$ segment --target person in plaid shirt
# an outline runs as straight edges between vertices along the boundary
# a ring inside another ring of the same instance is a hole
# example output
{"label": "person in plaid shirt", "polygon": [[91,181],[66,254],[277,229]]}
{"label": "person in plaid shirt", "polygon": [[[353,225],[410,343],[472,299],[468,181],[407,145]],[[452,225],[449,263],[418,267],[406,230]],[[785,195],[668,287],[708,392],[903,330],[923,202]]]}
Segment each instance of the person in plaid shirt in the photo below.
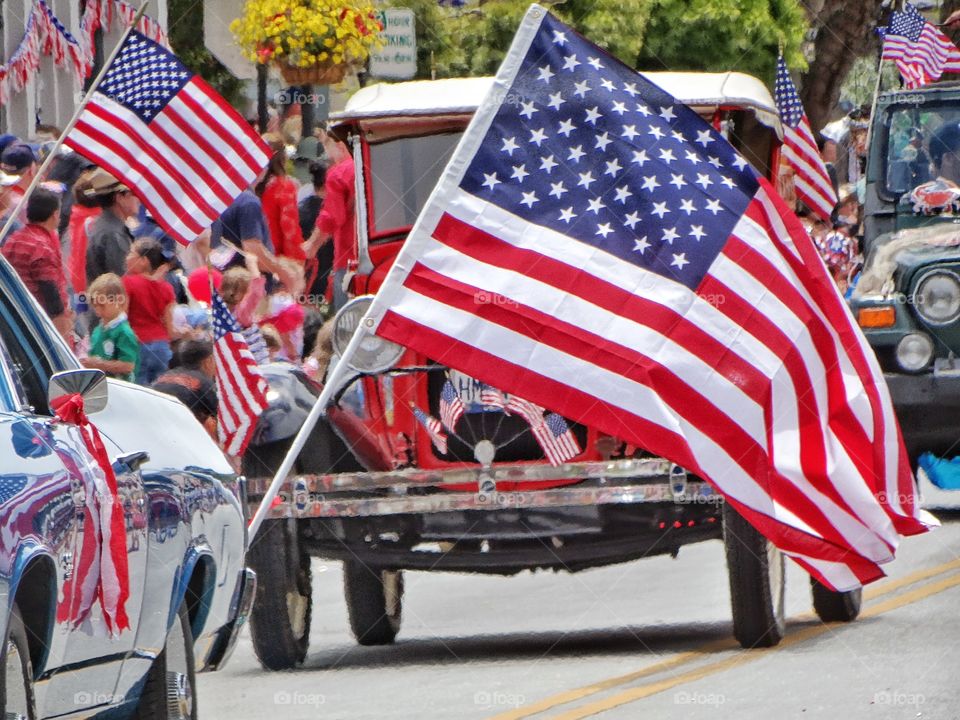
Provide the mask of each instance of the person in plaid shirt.
{"label": "person in plaid shirt", "polygon": [[68,301],[66,279],[59,238],[56,231],[60,218],[60,195],[42,187],[36,189],[28,200],[26,208],[27,224],[9,236],[2,248],[2,253],[49,316],[63,336],[69,340],[73,324],[73,313]]}

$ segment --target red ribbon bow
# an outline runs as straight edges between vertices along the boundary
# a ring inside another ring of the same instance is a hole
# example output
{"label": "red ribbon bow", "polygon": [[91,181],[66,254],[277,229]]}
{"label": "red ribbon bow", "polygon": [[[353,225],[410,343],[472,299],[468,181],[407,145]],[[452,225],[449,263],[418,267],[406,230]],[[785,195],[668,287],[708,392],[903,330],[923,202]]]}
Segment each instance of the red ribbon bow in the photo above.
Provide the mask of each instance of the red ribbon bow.
{"label": "red ribbon bow", "polygon": [[68,619],[78,626],[88,615],[95,599],[100,600],[105,620],[111,635],[130,627],[125,605],[129,596],[129,579],[125,522],[115,474],[98,430],[89,420],[85,412],[83,397],[79,394],[72,394],[53,399],[51,405],[59,421],[76,425],[80,431],[87,449],[102,470],[105,477],[107,493],[97,492],[85,482],[85,517],[83,541],[73,575],[65,587],[60,619]]}

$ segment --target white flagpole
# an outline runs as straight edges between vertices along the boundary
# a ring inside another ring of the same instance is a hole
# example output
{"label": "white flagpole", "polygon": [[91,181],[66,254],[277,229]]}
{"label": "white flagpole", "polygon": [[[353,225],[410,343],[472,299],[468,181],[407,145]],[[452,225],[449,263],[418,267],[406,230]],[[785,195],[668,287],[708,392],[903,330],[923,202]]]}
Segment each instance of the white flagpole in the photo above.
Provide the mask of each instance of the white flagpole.
{"label": "white flagpole", "polygon": [[144,0],[118,42],[106,60],[75,111],[73,116],[54,144],[18,203],[7,219],[0,233],[0,247],[5,243],[9,230],[21,213],[32,193],[42,180],[48,168],[55,158],[65,139],[76,124],[81,114],[98,88],[131,31],[138,25],[146,10],[150,0]]}
{"label": "white flagpole", "polygon": [[263,497],[255,514],[248,527],[248,548],[264,520],[273,501],[319,419],[325,415],[327,406],[343,381],[350,371],[349,363],[360,344],[367,336],[369,332],[364,321],[362,321],[345,349],[343,355],[331,371],[325,384],[298,433]]}

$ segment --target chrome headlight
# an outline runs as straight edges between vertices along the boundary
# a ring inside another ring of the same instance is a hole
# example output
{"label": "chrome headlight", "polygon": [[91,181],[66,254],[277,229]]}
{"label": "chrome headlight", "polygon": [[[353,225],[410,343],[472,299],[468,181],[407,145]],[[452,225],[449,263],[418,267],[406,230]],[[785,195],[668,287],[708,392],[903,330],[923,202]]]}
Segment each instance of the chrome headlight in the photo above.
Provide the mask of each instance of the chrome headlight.
{"label": "chrome headlight", "polygon": [[[386,371],[395,365],[403,354],[405,348],[392,342],[366,332],[365,336],[348,362],[349,366],[358,372],[367,373],[377,373]],[[360,325],[362,319],[373,302],[373,296],[364,296],[353,299],[340,310],[335,319],[332,342],[335,353],[342,357],[347,346]]]}
{"label": "chrome headlight", "polygon": [[933,359],[934,353],[934,344],[930,336],[924,333],[911,333],[906,335],[901,339],[896,348],[896,359],[903,371],[914,373],[919,372],[927,368]]}
{"label": "chrome headlight", "polygon": [[914,300],[917,311],[923,320],[933,325],[943,325],[951,323],[960,318],[960,279],[955,272],[940,270],[935,270],[923,276],[918,283],[914,295]]}

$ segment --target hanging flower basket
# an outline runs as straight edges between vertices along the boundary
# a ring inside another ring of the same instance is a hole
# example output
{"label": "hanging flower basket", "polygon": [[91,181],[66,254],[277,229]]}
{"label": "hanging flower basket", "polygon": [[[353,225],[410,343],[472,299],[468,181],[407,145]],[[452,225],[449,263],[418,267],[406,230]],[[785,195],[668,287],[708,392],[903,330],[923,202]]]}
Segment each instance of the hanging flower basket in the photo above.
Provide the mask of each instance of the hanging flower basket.
{"label": "hanging flower basket", "polygon": [[362,65],[372,52],[382,47],[381,26],[372,0],[247,0],[243,15],[231,24],[236,41],[246,55],[256,63],[277,65],[286,83],[293,85],[326,85],[340,83],[351,67]]}
{"label": "hanging flower basket", "polygon": [[346,63],[334,64],[316,64],[306,67],[301,67],[281,62],[276,63],[284,80],[289,85],[332,85],[342,82],[350,66]]}

